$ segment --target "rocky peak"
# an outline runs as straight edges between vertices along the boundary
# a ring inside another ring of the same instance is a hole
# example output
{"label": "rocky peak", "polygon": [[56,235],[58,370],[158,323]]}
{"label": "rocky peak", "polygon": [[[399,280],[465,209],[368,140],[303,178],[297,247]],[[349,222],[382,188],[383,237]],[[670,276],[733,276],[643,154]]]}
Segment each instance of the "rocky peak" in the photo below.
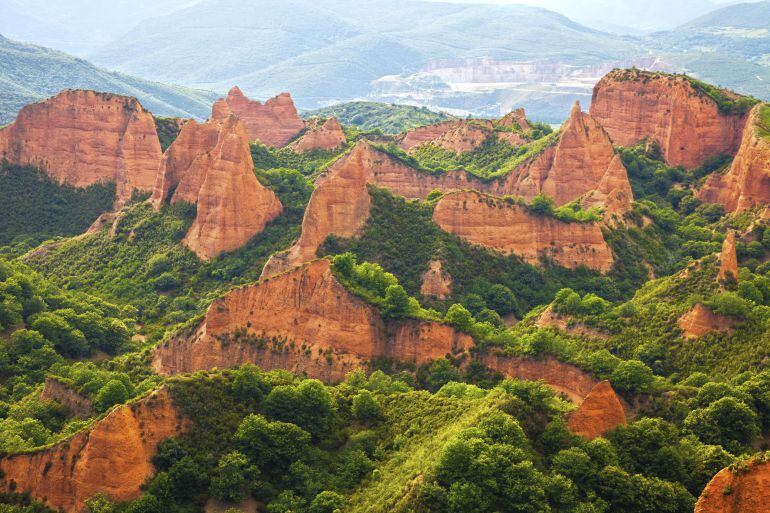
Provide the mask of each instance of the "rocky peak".
{"label": "rocky peak", "polygon": [[647,138],[659,145],[668,164],[672,166],[698,167],[710,158],[723,154],[734,155],[738,149],[746,115],[722,112],[717,102],[703,92],[696,89],[692,80],[687,77],[634,70],[615,70],[600,80],[594,89],[590,112],[607,131],[615,144],[632,146]]}
{"label": "rocky peak", "polygon": [[593,439],[601,436],[620,425],[627,425],[624,407],[608,381],[602,381],[595,386],[580,404],[577,410],[572,413],[568,420],[569,428],[573,433],[588,439]]}
{"label": "rocky peak", "polygon": [[531,128],[526,117],[526,113],[524,108],[519,108],[512,111],[499,120],[498,123],[501,126],[519,128],[523,131],[527,131]]}
{"label": "rocky peak", "polygon": [[739,150],[728,171],[724,173],[713,173],[707,180],[697,197],[705,202],[722,204],[727,211],[741,212],[756,206],[770,203],[770,128],[763,119],[763,111],[767,119],[770,118],[770,105],[760,104],[752,109],[746,124]]}
{"label": "rocky peak", "polygon": [[78,187],[83,187],[102,182],[115,182],[118,206],[129,199],[134,191],[152,191],[161,155],[161,149],[154,120],[135,98],[83,90],[65,90],[50,99],[23,107],[13,124],[0,131],[0,159],[5,159],[14,164],[39,167],[57,181]]}
{"label": "rocky peak", "polygon": [[[247,98],[236,85],[230,90],[226,99],[216,101],[212,109],[212,119],[219,119],[232,113],[244,122],[249,141],[258,141],[266,145],[280,148],[284,146],[300,133],[305,126],[303,121],[299,116],[297,110],[289,93],[283,93],[263,103]],[[229,108],[229,112],[224,107],[224,103]]]}
{"label": "rocky peak", "polygon": [[233,115],[223,120],[213,120],[202,124],[192,121],[184,126],[178,137],[165,153],[152,200],[157,209],[166,201],[195,203],[197,207],[196,217],[183,242],[202,259],[210,259],[224,252],[235,250],[264,229],[265,225],[282,212],[282,205],[274,193],[259,183],[253,172],[253,163],[244,124]]}
{"label": "rocky peak", "polygon": [[327,151],[336,149],[346,144],[347,140],[341,125],[335,117],[331,117],[322,124],[316,118],[307,123],[306,132],[290,146],[294,151],[301,153],[316,150],[320,150]]}
{"label": "rocky peak", "polygon": [[594,117],[581,111],[580,104],[576,102],[557,139],[540,155],[511,173],[506,179],[500,191],[503,194],[514,194],[529,199],[542,192],[555,200],[559,206],[581,198],[586,207],[601,207],[613,214],[621,214],[630,211],[633,195],[625,167],[615,152],[608,134]]}
{"label": "rocky peak", "polygon": [[756,459],[743,464],[744,468],[726,468],[720,471],[709,483],[703,491],[695,506],[695,513],[765,513],[770,503],[770,462]]}
{"label": "rocky peak", "polygon": [[734,230],[729,230],[723,244],[720,256],[720,269],[718,275],[718,281],[723,282],[727,280],[738,280],[738,266],[736,246],[736,235]]}

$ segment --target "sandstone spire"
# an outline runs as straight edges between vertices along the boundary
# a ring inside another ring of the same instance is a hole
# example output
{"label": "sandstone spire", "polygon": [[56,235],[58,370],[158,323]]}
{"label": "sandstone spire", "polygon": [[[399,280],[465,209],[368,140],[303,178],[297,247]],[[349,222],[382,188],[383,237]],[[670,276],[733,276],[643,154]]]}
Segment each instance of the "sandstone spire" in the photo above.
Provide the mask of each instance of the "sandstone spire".
{"label": "sandstone spire", "polygon": [[556,141],[536,158],[510,173],[500,188],[499,193],[518,195],[528,199],[543,193],[554,199],[558,206],[582,198],[585,206],[595,206],[605,208],[614,214],[621,214],[630,210],[633,195],[625,168],[614,150],[612,142],[603,127],[590,115],[581,111],[580,103],[576,101]]}
{"label": "sandstone spire", "polygon": [[720,257],[720,269],[718,275],[718,281],[723,282],[727,280],[738,280],[738,265],[736,249],[736,236],[734,230],[730,230],[724,240]]}
{"label": "sandstone spire", "polygon": [[157,209],[166,201],[195,203],[197,207],[196,217],[183,242],[202,259],[210,259],[224,252],[237,249],[263,230],[266,223],[278,216],[282,210],[282,205],[274,193],[260,184],[253,173],[253,163],[244,126],[234,115],[220,121],[213,120],[203,124],[192,121],[185,125],[178,137],[164,155],[156,186],[151,200]]}
{"label": "sandstone spire", "polygon": [[[301,132],[305,125],[298,113],[289,93],[283,93],[263,103],[248,99],[238,87],[234,86],[229,92],[226,99],[217,101],[212,108],[212,119],[221,119],[231,113],[240,118],[244,123],[249,141],[258,141],[268,146],[283,147]],[[230,109],[225,109],[224,104]]]}
{"label": "sandstone spire", "polygon": [[115,182],[118,206],[130,199],[133,191],[152,191],[162,153],[154,120],[135,98],[83,90],[65,90],[53,98],[24,107],[13,124],[0,131],[0,160],[5,159],[14,164],[38,167],[58,182],[80,187],[102,182]]}
{"label": "sandstone spire", "polygon": [[709,483],[703,491],[695,506],[695,513],[765,513],[770,502],[770,462],[764,462],[760,459],[756,459],[745,464],[745,469],[738,469],[726,468],[720,471]]}

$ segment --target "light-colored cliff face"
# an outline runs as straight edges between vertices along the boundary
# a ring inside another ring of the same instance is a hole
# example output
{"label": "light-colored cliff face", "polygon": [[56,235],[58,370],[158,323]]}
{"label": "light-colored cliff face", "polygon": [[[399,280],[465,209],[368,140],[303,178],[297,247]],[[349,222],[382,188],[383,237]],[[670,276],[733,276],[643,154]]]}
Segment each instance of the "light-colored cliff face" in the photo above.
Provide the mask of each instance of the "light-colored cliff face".
{"label": "light-colored cliff face", "polygon": [[320,150],[327,151],[336,149],[346,144],[347,140],[343,130],[337,119],[333,117],[320,124],[316,118],[308,122],[306,132],[290,146],[294,151],[301,153],[316,150]]}
{"label": "light-colored cliff face", "polygon": [[720,267],[718,275],[718,281],[723,282],[729,280],[738,280],[738,265],[736,243],[736,235],[734,230],[730,230],[725,238],[720,255]]}
{"label": "light-colored cliff face", "polygon": [[437,202],[432,219],[443,229],[473,243],[508,254],[515,254],[527,262],[537,264],[542,256],[550,258],[560,265],[570,268],[582,266],[603,272],[609,271],[613,264],[613,254],[603,237],[598,223],[566,223],[549,216],[540,216],[529,212],[527,208],[504,199],[483,194],[476,191],[463,191],[447,194]]}
{"label": "light-colored cliff face", "polygon": [[128,501],[140,496],[140,487],[154,472],[151,461],[161,440],[178,434],[185,428],[167,390],[163,388],[138,402],[118,407],[87,430],[49,448],[36,452],[5,457],[0,462],[2,473],[0,484],[4,492],[10,490],[13,483],[17,492],[29,492],[31,496],[53,508],[77,512],[85,511],[85,501],[98,493],[104,493],[117,502]]}
{"label": "light-colored cliff face", "polygon": [[169,374],[207,369],[232,367],[248,362],[258,364],[264,369],[282,368],[332,382],[341,380],[351,370],[362,368],[374,357],[389,357],[400,361],[421,364],[450,354],[464,352],[474,344],[471,337],[440,323],[411,321],[386,325],[375,308],[349,292],[333,277],[328,260],[317,260],[251,286],[236,290],[211,305],[204,320],[191,337],[173,339],[156,349],[153,365],[158,372]]}
{"label": "light-colored cliff face", "polygon": [[695,513],[764,513],[768,511],[768,504],[770,504],[770,462],[755,462],[748,463],[746,469],[736,471],[726,468],[719,472],[710,482],[703,491],[695,507]]}
{"label": "light-colored cliff face", "polygon": [[282,212],[282,205],[274,193],[259,183],[253,172],[253,163],[244,126],[234,115],[222,120],[214,120],[201,124],[191,121],[186,124],[177,138],[164,155],[152,200],[157,209],[166,201],[195,203],[197,207],[197,215],[183,242],[202,259],[209,259],[241,247],[250,239],[263,230],[266,224]]}
{"label": "light-colored cliff face", "polygon": [[714,173],[707,180],[703,188],[696,194],[703,202],[722,204],[727,211],[741,212],[755,206],[770,204],[770,125],[766,125],[762,120],[762,112],[770,113],[770,106],[763,104],[755,107],[750,113],[738,152],[729,169],[722,174]]}
{"label": "light-colored cliff face", "polygon": [[421,287],[420,292],[422,296],[442,300],[447,299],[451,294],[451,289],[452,281],[451,276],[442,269],[442,264],[440,260],[433,260],[429,262],[429,268],[422,275]]}
{"label": "light-colored cliff face", "polygon": [[237,86],[229,91],[227,98],[216,102],[212,109],[212,119],[223,119],[233,113],[243,121],[250,141],[258,141],[266,145],[279,148],[285,146],[304,129],[304,121],[300,118],[289,93],[283,93],[263,103],[247,98]]}
{"label": "light-colored cliff face", "polygon": [[677,324],[682,331],[685,338],[698,338],[714,332],[719,332],[723,333],[731,331],[734,325],[734,321],[728,317],[716,314],[698,302],[691,310],[684,314],[677,320]]}
{"label": "light-colored cliff face", "polygon": [[549,147],[538,157],[510,173],[496,192],[507,195],[516,195],[530,199],[538,194],[543,193],[554,199],[558,206],[582,198],[584,206],[605,208],[613,214],[621,214],[630,210],[633,197],[626,170],[619,157],[615,154],[611,140],[600,124],[590,115],[582,112],[579,103],[575,103],[556,143]]}
{"label": "light-colored cliff face", "polygon": [[597,384],[585,398],[576,411],[569,416],[568,423],[569,428],[573,433],[588,439],[593,439],[601,436],[620,425],[627,425],[624,407],[608,381],[603,381]]}
{"label": "light-colored cliff face", "polygon": [[0,160],[5,159],[14,164],[35,166],[43,170],[58,182],[80,187],[102,182],[115,182],[118,205],[128,200],[134,190],[152,191],[161,157],[161,149],[153,117],[133,98],[81,90],[66,90],[51,99],[24,107],[13,124],[0,131]]}
{"label": "light-colored cliff face", "polygon": [[610,73],[601,80],[594,89],[590,112],[607,131],[615,144],[631,146],[647,138],[660,145],[668,165],[695,168],[710,158],[722,154],[734,155],[739,147],[745,116],[723,114],[714,100],[696,90],[687,78],[634,70],[618,70]]}

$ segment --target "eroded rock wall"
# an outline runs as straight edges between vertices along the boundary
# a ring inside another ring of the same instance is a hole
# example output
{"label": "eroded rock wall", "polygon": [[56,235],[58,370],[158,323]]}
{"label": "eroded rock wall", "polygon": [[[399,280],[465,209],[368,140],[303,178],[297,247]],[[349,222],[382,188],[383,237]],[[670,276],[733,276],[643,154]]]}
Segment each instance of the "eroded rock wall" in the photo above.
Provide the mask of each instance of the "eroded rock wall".
{"label": "eroded rock wall", "polygon": [[53,98],[24,107],[13,124],[0,131],[0,158],[18,165],[30,165],[41,169],[58,182],[78,187],[85,187],[96,183],[115,182],[117,200],[119,205],[130,199],[134,189],[143,192],[152,191],[161,158],[161,149],[154,120],[151,114],[143,109],[137,99],[111,94],[80,90],[65,90]]}
{"label": "eroded rock wall", "polygon": [[734,155],[739,148],[745,116],[722,113],[715,101],[705,94],[697,91],[686,77],[647,72],[639,70],[615,70],[603,78],[594,88],[590,113],[606,129],[615,145],[632,146],[647,138],[659,145],[668,165],[689,168],[698,167],[710,158],[723,154]]}
{"label": "eroded rock wall", "polygon": [[11,490],[12,484],[17,492],[29,492],[32,497],[55,509],[79,512],[85,511],[85,501],[98,493],[104,493],[117,502],[129,501],[141,495],[140,486],[155,472],[151,461],[161,440],[181,433],[185,425],[173,404],[167,389],[162,389],[136,402],[118,407],[88,429],[49,448],[34,452],[4,457],[0,462],[0,487],[5,491]]}

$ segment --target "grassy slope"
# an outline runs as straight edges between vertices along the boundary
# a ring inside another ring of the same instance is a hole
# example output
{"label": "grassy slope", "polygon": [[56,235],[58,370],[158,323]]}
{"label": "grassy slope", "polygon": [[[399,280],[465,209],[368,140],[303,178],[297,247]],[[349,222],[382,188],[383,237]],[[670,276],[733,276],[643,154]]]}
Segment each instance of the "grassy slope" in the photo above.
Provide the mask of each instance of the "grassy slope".
{"label": "grassy slope", "polygon": [[354,126],[362,130],[379,130],[388,134],[396,134],[404,132],[412,128],[439,123],[453,118],[450,114],[435,112],[423,107],[417,107],[406,105],[385,104],[381,103],[359,101],[361,102],[349,102],[306,112],[302,115],[307,118],[314,117],[325,118],[335,116],[344,125]]}
{"label": "grassy slope", "polygon": [[0,35],[0,125],[13,121],[18,111],[25,105],[51,96],[66,88],[92,89],[138,97],[144,107],[159,115],[189,117],[207,117],[210,110],[210,104],[217,96],[211,92],[166,85],[100,69],[88,62],[54,50],[8,40]]}

